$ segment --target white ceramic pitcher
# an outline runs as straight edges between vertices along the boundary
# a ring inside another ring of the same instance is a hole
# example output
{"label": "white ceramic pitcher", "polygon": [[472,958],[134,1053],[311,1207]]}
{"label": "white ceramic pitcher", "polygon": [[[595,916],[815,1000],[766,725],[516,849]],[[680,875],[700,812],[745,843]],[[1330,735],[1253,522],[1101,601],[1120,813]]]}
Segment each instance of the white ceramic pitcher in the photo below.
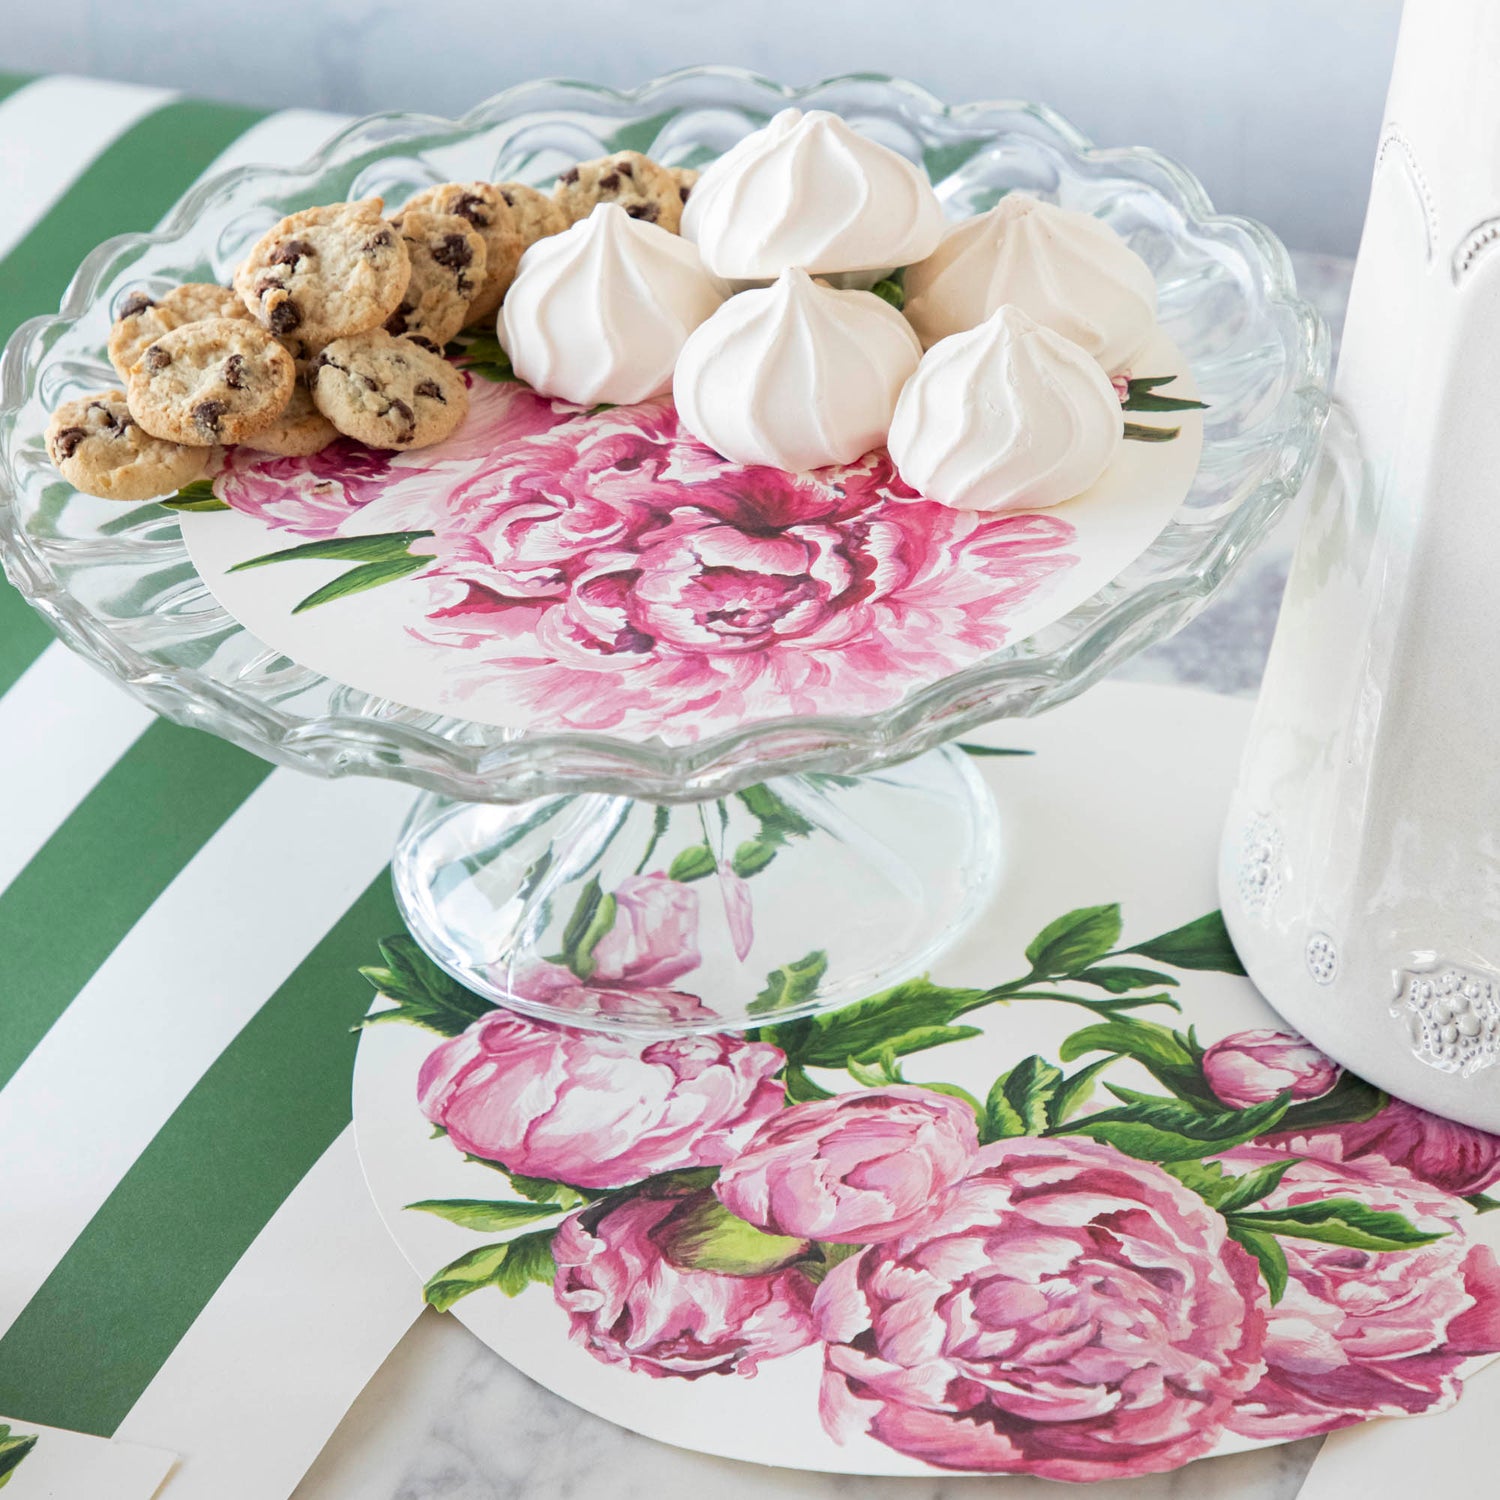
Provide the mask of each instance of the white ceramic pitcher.
{"label": "white ceramic pitcher", "polygon": [[1253,980],[1287,1020],[1332,1056],[1389,1091],[1438,1112],[1500,1132],[1500,54],[1500,0],[1408,0],[1349,308],[1327,453],[1296,555],[1222,851],[1220,889],[1229,930]]}

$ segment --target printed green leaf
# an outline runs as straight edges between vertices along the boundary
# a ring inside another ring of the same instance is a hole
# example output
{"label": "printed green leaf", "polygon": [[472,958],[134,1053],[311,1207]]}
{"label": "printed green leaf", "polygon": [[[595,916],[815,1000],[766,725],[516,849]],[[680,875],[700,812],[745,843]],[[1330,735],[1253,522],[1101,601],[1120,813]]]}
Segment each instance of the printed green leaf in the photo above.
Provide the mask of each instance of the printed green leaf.
{"label": "printed green leaf", "polygon": [[1060,1125],[1087,1103],[1093,1092],[1096,1076],[1117,1060],[1120,1054],[1110,1053],[1088,1064],[1073,1074],[1065,1077],[1050,1100],[1048,1108],[1048,1126]]}
{"label": "printed green leaf", "polygon": [[895,277],[887,277],[875,282],[869,290],[898,310],[904,308],[905,296],[904,287],[901,281]]}
{"label": "printed green leaf", "polygon": [[1223,1108],[1205,1082],[1197,1059],[1186,1037],[1154,1022],[1121,1015],[1110,1020],[1083,1028],[1067,1037],[1059,1048],[1059,1059],[1065,1063],[1075,1061],[1091,1052],[1102,1051],[1125,1055],[1140,1064],[1177,1097],[1200,1102],[1216,1111]]}
{"label": "printed green leaf", "polygon": [[790,1063],[783,1073],[786,1096],[790,1103],[810,1102],[835,1097],[832,1092],[823,1088],[811,1079],[803,1069]]}
{"label": "printed green leaf", "polygon": [[183,486],[174,497],[158,501],[165,508],[181,512],[201,513],[226,511],[232,508],[214,494],[211,480],[201,479]]}
{"label": "printed green leaf", "polygon": [[1116,995],[1161,985],[1175,987],[1179,984],[1175,978],[1155,970],[1125,966],[1092,967],[1071,976],[1076,982],[1090,984]]}
{"label": "printed green leaf", "polygon": [[564,929],[562,944],[562,960],[580,980],[587,982],[595,972],[594,948],[613,927],[617,909],[615,896],[602,892],[599,879],[595,874],[585,885]]}
{"label": "printed green leaf", "polygon": [[724,1207],[710,1189],[686,1197],[659,1225],[651,1236],[669,1262],[683,1269],[709,1271],[738,1276],[764,1275],[789,1265],[808,1254],[811,1242],[798,1238],[768,1234],[741,1220]]}
{"label": "printed green leaf", "polygon": [[425,556],[406,556],[381,562],[368,563],[349,570],[299,601],[290,612],[294,615],[300,614],[316,607],[395,581],[430,565],[431,559]]}
{"label": "printed green leaf", "polygon": [[1130,422],[1124,422],[1123,435],[1125,439],[1151,443],[1163,443],[1173,441],[1180,435],[1180,427],[1158,427]]}
{"label": "printed green leaf", "polygon": [[1233,1182],[1224,1172],[1222,1163],[1216,1160],[1188,1159],[1162,1163],[1163,1169],[1205,1200],[1209,1204],[1216,1207]]}
{"label": "printed green leaf", "polygon": [[1288,1264],[1284,1250],[1273,1235],[1231,1222],[1228,1228],[1229,1235],[1256,1259],[1268,1290],[1270,1303],[1274,1305],[1280,1301],[1285,1291],[1288,1280]]}
{"label": "printed green leaf", "polygon": [[1479,1213],[1487,1213],[1500,1207],[1500,1199],[1493,1198],[1482,1192],[1464,1195],[1462,1199]]}
{"label": "printed green leaf", "polygon": [[1291,1094],[1285,1093],[1270,1101],[1242,1110],[1210,1113],[1180,1100],[1157,1098],[1114,1087],[1110,1090],[1126,1101],[1122,1107],[1083,1117],[1048,1133],[1057,1134],[1082,1134],[1111,1145],[1131,1156],[1160,1163],[1202,1158],[1242,1144],[1275,1127],[1286,1109]]}
{"label": "printed green leaf", "polygon": [[1035,1054],[1021,1060],[1007,1073],[995,1081],[986,1100],[983,1123],[985,1139],[1001,1139],[1016,1135],[1038,1135],[1047,1129],[1049,1106],[1063,1078],[1062,1070]]}
{"label": "printed green leaf", "polygon": [[478,333],[460,336],[448,344],[444,352],[461,367],[479,377],[495,383],[514,381],[518,378],[515,374],[508,355],[493,333]]}
{"label": "printed green leaf", "polygon": [[1131,411],[1162,412],[1196,409],[1207,409],[1207,403],[1192,399],[1153,394],[1156,388],[1172,383],[1177,377],[1169,375],[1160,377],[1140,377],[1128,381],[1127,399],[1122,403],[1124,410]]}
{"label": "printed green leaf", "polygon": [[981,1028],[969,1026],[932,1025],[914,1028],[895,1037],[890,1038],[855,1055],[851,1060],[860,1063],[873,1063],[884,1057],[892,1058],[911,1054],[951,1042],[966,1040],[981,1035]]}
{"label": "printed green leaf", "polygon": [[853,1057],[846,1059],[845,1066],[849,1074],[864,1087],[873,1089],[885,1087],[903,1081],[893,1055],[882,1051],[868,1063]]}
{"label": "printed green leaf", "polygon": [[1358,1122],[1369,1119],[1385,1106],[1389,1097],[1386,1093],[1347,1071],[1341,1074],[1334,1088],[1322,1096],[1293,1104],[1279,1128],[1286,1131],[1303,1131],[1330,1124]]}
{"label": "printed green leaf", "polygon": [[496,1200],[466,1199],[444,1200],[422,1200],[405,1205],[406,1209],[429,1213],[465,1228],[482,1232],[503,1232],[563,1212],[563,1204],[550,1202],[541,1204]]}
{"label": "printed green leaf", "polygon": [[768,1015],[800,1006],[813,996],[827,969],[828,959],[825,950],[816,950],[798,960],[782,966],[768,974],[766,984],[748,1008],[751,1015]]}
{"label": "printed green leaf", "polygon": [[1225,1214],[1234,1228],[1247,1227],[1258,1232],[1305,1239],[1368,1251],[1390,1251],[1430,1244],[1445,1235],[1425,1233],[1399,1213],[1374,1209],[1353,1199],[1337,1198],[1263,1211],[1251,1210]]}
{"label": "printed green leaf", "polygon": [[811,1017],[788,1028],[777,1028],[775,1035],[766,1037],[784,1048],[790,1059],[802,1065],[842,1068],[849,1057],[862,1055],[888,1040],[924,1026],[943,1026],[984,997],[985,991],[941,986],[924,977],[904,982],[884,992],[823,1015]]}
{"label": "printed green leaf", "polygon": [[[507,1175],[513,1190],[524,1198],[535,1203],[556,1203],[565,1208],[570,1208],[589,1201],[586,1194],[568,1185],[555,1181],[526,1176],[513,1172],[498,1163],[484,1163],[496,1167]],[[469,1160],[483,1160],[472,1156]]]}
{"label": "printed green leaf", "polygon": [[1225,1187],[1215,1205],[1225,1214],[1245,1209],[1269,1195],[1279,1184],[1285,1175],[1301,1159],[1293,1157],[1271,1163],[1241,1175],[1225,1178]]}
{"label": "printed green leaf", "polygon": [[550,1284],[556,1272],[551,1252],[552,1228],[520,1236],[501,1243],[479,1247],[459,1257],[438,1271],[424,1286],[424,1300],[438,1311],[447,1311],[463,1297],[484,1287],[493,1286],[512,1298],[533,1281]]}
{"label": "printed green leaf", "polygon": [[1234,950],[1221,911],[1213,911],[1187,924],[1124,951],[1181,969],[1213,971],[1241,975],[1246,973]]}
{"label": "printed green leaf", "polygon": [[734,873],[743,878],[747,878],[761,871],[775,859],[777,850],[773,845],[758,839],[741,842],[731,858],[731,867]]}
{"label": "printed green leaf", "polygon": [[667,871],[669,879],[682,883],[686,883],[707,877],[716,872],[717,864],[710,847],[706,843],[692,846],[680,852],[672,861]]}
{"label": "printed green leaf", "polygon": [[214,498],[213,481],[208,478],[200,478],[181,487],[177,493],[176,498],[191,500]]}
{"label": "printed green leaf", "polygon": [[815,1284],[819,1284],[836,1265],[861,1253],[867,1247],[857,1244],[825,1243],[818,1242],[812,1246],[813,1254],[797,1263],[799,1270]]}
{"label": "printed green leaf", "polygon": [[434,535],[430,530],[410,531],[323,539],[309,542],[247,560],[235,565],[228,571],[239,572],[275,563],[302,560],[339,560],[359,562],[384,562],[407,556],[412,542]]}
{"label": "printed green leaf", "polygon": [[39,1434],[27,1434],[13,1433],[9,1424],[0,1422],[0,1489],[8,1484],[15,1471],[36,1446],[39,1439]]}
{"label": "printed green leaf", "polygon": [[1031,750],[994,747],[972,742],[958,742],[955,747],[974,758],[997,757],[1030,757],[1036,753]]}
{"label": "printed green leaf", "polygon": [[1068,913],[1047,925],[1026,948],[1025,955],[1035,974],[1059,977],[1072,975],[1090,967],[1107,954],[1120,937],[1122,923],[1119,904],[1081,908]]}
{"label": "printed green leaf", "polygon": [[551,1247],[555,1229],[546,1229],[525,1234],[508,1242],[510,1252],[500,1270],[496,1285],[508,1297],[515,1297],[530,1284],[535,1283],[549,1287],[554,1283],[556,1268]]}
{"label": "printed green leaf", "polygon": [[792,808],[766,784],[757,784],[746,788],[735,794],[760,824],[760,841],[774,848],[783,846],[793,838],[805,837],[814,831],[814,825]]}
{"label": "printed green leaf", "polygon": [[397,1003],[392,1007],[368,1015],[360,1025],[364,1026],[391,1021],[403,1021],[422,1026],[446,1036],[455,1036],[494,1011],[490,1003],[466,988],[433,963],[410,937],[403,934],[385,940],[379,944],[384,964],[362,967],[360,973],[384,997]]}

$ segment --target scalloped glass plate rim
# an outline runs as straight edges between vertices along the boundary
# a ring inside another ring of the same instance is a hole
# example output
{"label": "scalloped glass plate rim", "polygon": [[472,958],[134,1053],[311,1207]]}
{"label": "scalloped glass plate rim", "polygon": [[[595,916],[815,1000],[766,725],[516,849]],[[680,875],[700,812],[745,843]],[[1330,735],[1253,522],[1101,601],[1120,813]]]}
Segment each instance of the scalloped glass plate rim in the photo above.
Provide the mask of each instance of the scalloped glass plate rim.
{"label": "scalloped glass plate rim", "polygon": [[[559,791],[600,791],[693,801],[776,775],[813,771],[864,772],[908,758],[995,718],[1028,715],[1067,701],[1136,651],[1192,618],[1302,484],[1327,410],[1328,336],[1317,313],[1297,295],[1289,258],[1279,240],[1256,220],[1215,213],[1203,187],[1188,170],[1147,147],[1098,147],[1054,110],[1026,101],[977,101],[950,106],[910,81],[869,73],[845,74],[796,89],[734,67],[680,69],[628,91],[567,79],[534,80],[503,91],[456,120],[398,110],[367,116],[343,127],[305,161],[291,166],[241,166],[205,179],[185,194],[159,230],[107,239],[86,257],[67,288],[59,313],[29,319],[15,331],[0,358],[0,559],[8,576],[66,643],[122,682],[137,698],[168,718],[210,730],[271,760],[326,775],[375,774],[472,800],[516,801]],[[304,716],[283,712],[195,669],[156,662],[120,640],[51,576],[16,517],[7,440],[18,409],[29,396],[48,334],[70,325],[94,305],[108,269],[127,251],[177,240],[208,202],[233,182],[317,175],[352,145],[397,125],[403,138],[429,130],[455,138],[513,119],[549,93],[577,93],[581,102],[625,117],[684,84],[717,80],[765,94],[768,105],[809,104],[839,87],[884,87],[924,116],[972,128],[993,115],[1026,115],[1062,150],[1087,162],[1136,163],[1150,171],[1155,192],[1169,185],[1174,205],[1197,228],[1231,230],[1249,239],[1261,259],[1270,305],[1289,309],[1298,323],[1298,367],[1277,409],[1279,432],[1301,431],[1305,438],[1211,531],[1191,573],[1130,586],[1131,575],[1148,569],[1162,538],[1109,585],[1036,637],[915,692],[890,709],[863,716],[794,716],[763,720],[679,748],[597,732],[492,732],[475,743],[375,713]]]}

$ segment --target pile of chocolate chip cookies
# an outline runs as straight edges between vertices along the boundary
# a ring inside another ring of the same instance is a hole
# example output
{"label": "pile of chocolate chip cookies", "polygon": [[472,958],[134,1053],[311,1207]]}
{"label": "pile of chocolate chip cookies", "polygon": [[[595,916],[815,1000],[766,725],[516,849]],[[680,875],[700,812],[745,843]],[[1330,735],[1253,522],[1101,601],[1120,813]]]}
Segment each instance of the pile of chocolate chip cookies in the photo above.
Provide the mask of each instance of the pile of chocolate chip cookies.
{"label": "pile of chocolate chip cookies", "polygon": [[568,168],[551,195],[521,183],[453,182],[424,189],[388,218],[381,198],[304,209],[280,221],[251,248],[228,288],[212,284],[180,285],[156,300],[138,291],[124,301],[109,336],[108,355],[125,386],[69,401],[55,411],[45,437],[49,456],[70,484],[87,494],[133,502],[168,495],[213,471],[224,446],[238,443],[281,456],[308,456],[343,435],[375,448],[406,450],[436,444],[455,429],[468,411],[465,377],[442,356],[443,346],[466,326],[492,323],[526,249],[610,202],[675,233],[695,174],[626,150]]}

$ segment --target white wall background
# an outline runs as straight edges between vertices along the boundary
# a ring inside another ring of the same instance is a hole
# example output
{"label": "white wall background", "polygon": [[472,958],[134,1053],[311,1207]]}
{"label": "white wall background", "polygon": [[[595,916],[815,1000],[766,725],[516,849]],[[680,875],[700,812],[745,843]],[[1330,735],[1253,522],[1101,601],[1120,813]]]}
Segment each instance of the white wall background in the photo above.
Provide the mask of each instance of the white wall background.
{"label": "white wall background", "polygon": [[86,73],[175,87],[204,96],[275,106],[304,105],[358,113],[405,107],[455,115],[508,84],[555,73],[628,87],[666,69],[707,61],[741,64],[794,84],[841,72],[870,70],[905,74],[951,100],[1029,96],[1057,107],[1101,143],[1154,145],[1196,170],[1221,208],[1262,218],[1296,248],[1352,254],[1357,243],[1401,0],[525,0],[253,0],[243,7],[216,0],[68,0],[0,0],[0,69]]}

